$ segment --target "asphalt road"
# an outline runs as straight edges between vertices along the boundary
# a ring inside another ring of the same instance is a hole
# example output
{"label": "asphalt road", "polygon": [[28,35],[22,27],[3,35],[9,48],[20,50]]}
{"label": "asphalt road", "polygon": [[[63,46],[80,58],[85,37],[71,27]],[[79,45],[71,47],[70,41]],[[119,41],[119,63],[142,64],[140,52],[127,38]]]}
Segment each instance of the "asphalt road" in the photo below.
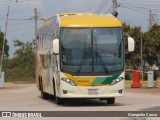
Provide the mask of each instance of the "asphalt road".
{"label": "asphalt road", "polygon": [[[125,92],[124,97],[120,97],[116,98],[116,101],[114,105],[110,105],[106,104],[106,101],[100,101],[96,99],[80,99],[64,101],[66,102],[62,105],[56,105],[55,101],[51,99],[47,100],[43,100],[40,96],[40,92],[37,89],[35,84],[7,84],[4,88],[0,88],[0,111],[139,111],[143,110],[148,111],[160,111],[160,88],[147,88],[144,84],[142,88],[135,89],[131,88],[130,89],[130,85],[126,85],[126,89]],[[75,119],[73,120],[85,119],[89,120],[90,119],[99,120],[103,119],[104,120],[133,120],[156,120],[160,119],[160,118],[130,118],[109,118],[103,117],[99,118],[95,117],[93,118],[89,117],[89,118],[80,117],[76,118],[72,118],[68,117],[69,118],[65,118],[70,120]],[[63,120],[64,118],[62,117],[55,118],[40,118],[45,120],[50,119]],[[4,120],[9,120],[6,118],[4,118]],[[18,120],[17,117],[16,120]],[[0,120],[2,119],[1,117]]]}

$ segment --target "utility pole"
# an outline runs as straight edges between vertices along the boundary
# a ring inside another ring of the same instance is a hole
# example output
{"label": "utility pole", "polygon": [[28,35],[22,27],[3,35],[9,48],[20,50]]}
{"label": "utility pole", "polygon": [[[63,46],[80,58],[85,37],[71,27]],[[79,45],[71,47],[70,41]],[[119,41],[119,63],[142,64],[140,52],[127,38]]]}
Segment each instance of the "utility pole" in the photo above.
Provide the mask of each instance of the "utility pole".
{"label": "utility pole", "polygon": [[35,26],[35,39],[36,37],[37,32],[37,28],[38,22],[37,24],[38,20],[38,12],[36,7],[34,10],[34,14]]}
{"label": "utility pole", "polygon": [[140,52],[141,56],[141,65],[142,77],[142,81],[143,79],[143,48],[142,35],[141,37],[141,48]]}
{"label": "utility pole", "polygon": [[153,28],[152,27],[152,22],[153,24],[152,17],[152,10],[149,10],[149,29]]}
{"label": "utility pole", "polygon": [[1,57],[0,66],[0,78],[2,74],[2,69],[4,57],[5,52],[6,38],[7,30],[8,24],[9,10],[10,7],[8,5],[8,9],[6,22],[5,26],[4,37],[3,36],[4,40],[3,38],[2,52],[1,55],[2,53]]}
{"label": "utility pole", "polygon": [[112,0],[113,4],[113,11],[112,15],[116,17],[118,16],[118,7],[117,0]]}
{"label": "utility pole", "polygon": [[38,14],[37,8],[34,9],[34,14],[33,18],[35,22],[35,38],[33,43],[34,49],[35,52],[37,49],[37,36],[38,22],[38,17],[39,19]]}
{"label": "utility pole", "polygon": [[[37,62],[37,33],[38,27],[37,29],[38,25],[38,12],[36,7],[34,10],[34,17],[33,18],[35,22],[35,38],[33,42],[34,49],[34,53],[35,61]],[[35,76],[37,76],[36,73],[35,71]],[[37,63],[36,65],[37,68]]]}
{"label": "utility pole", "polygon": [[156,13],[152,13],[152,10],[149,10],[149,29],[151,29],[153,24],[157,23],[157,19],[156,21],[155,16],[157,16],[157,14]]}

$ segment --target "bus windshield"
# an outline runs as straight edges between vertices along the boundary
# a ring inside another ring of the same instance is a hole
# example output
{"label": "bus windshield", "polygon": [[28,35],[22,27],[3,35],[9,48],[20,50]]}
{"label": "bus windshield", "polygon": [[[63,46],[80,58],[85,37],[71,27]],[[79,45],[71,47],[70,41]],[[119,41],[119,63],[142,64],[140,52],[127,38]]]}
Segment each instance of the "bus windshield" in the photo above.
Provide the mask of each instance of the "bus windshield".
{"label": "bus windshield", "polygon": [[120,28],[62,28],[60,34],[60,63],[61,71],[69,72],[74,74],[85,73],[94,73],[92,74],[98,73],[109,74],[123,69],[124,67],[124,46],[122,34],[122,29]]}

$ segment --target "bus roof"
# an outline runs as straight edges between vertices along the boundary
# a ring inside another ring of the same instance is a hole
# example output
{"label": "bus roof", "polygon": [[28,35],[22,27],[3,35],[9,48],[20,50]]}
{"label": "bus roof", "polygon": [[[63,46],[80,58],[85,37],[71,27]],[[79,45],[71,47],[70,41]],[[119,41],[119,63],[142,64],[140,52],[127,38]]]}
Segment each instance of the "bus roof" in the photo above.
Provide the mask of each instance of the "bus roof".
{"label": "bus roof", "polygon": [[120,21],[116,18],[113,16],[109,14],[105,15],[101,15],[94,13],[65,13],[67,14],[63,13],[65,14],[61,14],[57,15],[60,17],[60,27],[122,27],[122,25]]}

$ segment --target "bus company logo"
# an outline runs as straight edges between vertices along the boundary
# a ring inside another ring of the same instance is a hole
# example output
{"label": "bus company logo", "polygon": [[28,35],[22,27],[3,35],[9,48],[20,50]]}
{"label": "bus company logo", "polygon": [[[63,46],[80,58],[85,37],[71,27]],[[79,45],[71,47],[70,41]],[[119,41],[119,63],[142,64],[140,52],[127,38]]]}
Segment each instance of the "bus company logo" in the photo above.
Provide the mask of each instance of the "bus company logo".
{"label": "bus company logo", "polygon": [[87,80],[78,80],[79,83],[89,83],[91,81]]}
{"label": "bus company logo", "polygon": [[12,117],[11,114],[11,112],[2,112],[2,117]]}

